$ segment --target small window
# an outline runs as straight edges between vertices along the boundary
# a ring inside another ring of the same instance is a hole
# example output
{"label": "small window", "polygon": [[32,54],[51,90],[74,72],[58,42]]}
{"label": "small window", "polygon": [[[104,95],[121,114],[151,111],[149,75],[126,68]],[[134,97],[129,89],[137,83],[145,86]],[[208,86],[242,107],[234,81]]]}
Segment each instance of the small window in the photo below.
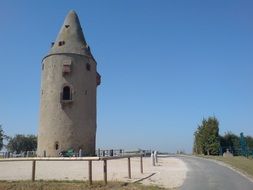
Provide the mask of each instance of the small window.
{"label": "small window", "polygon": [[90,53],[90,49],[89,45],[86,45],[86,52]]}
{"label": "small window", "polygon": [[86,64],[86,68],[89,72],[91,68],[91,65],[88,63]]}
{"label": "small window", "polygon": [[71,93],[71,88],[69,86],[65,86],[63,87],[62,100],[72,100]]}
{"label": "small window", "polygon": [[55,150],[58,150],[59,148],[59,142],[55,142]]}
{"label": "small window", "polygon": [[71,69],[70,70],[70,65],[64,65],[63,68],[63,73],[70,73]]}
{"label": "small window", "polygon": [[66,74],[71,72],[71,60],[65,60],[63,63],[63,74]]}
{"label": "small window", "polygon": [[51,42],[51,47],[55,46],[54,45],[54,42]]}
{"label": "small window", "polygon": [[42,65],[42,70],[44,70],[44,62]]}
{"label": "small window", "polygon": [[101,75],[98,73],[97,72],[96,79],[97,86],[101,84]]}
{"label": "small window", "polygon": [[65,25],[65,28],[69,28],[70,25]]}
{"label": "small window", "polygon": [[63,46],[65,43],[65,41],[59,41],[58,45],[61,46]]}

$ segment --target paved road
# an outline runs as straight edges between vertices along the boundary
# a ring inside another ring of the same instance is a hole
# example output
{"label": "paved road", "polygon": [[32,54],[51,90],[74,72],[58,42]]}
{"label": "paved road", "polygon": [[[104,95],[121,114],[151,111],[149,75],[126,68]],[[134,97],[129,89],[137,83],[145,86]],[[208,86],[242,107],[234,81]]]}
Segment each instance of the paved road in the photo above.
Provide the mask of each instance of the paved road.
{"label": "paved road", "polygon": [[189,170],[187,173],[187,177],[182,187],[180,188],[183,190],[253,190],[253,182],[252,182],[246,178],[234,171],[228,168],[215,163],[214,162],[198,158],[184,157],[178,157],[181,159],[186,163]]}

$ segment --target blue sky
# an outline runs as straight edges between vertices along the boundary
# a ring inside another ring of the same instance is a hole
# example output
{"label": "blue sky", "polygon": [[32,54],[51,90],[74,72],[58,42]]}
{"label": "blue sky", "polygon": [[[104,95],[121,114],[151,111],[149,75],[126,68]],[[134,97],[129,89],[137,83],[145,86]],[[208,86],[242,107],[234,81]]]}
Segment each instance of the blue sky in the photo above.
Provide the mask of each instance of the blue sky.
{"label": "blue sky", "polygon": [[173,0],[137,0],[121,1],[117,0],[99,1],[72,1],[60,0],[56,1],[0,0],[0,59],[1,70],[0,81],[1,90],[0,107],[0,122],[7,134],[12,135],[19,133],[30,134],[36,134],[38,129],[40,88],[41,60],[48,52],[52,41],[54,41],[68,11],[73,8],[79,16],[86,39],[98,64],[98,70],[102,76],[102,83],[98,89],[97,104],[98,112],[97,147],[103,148],[146,149],[156,149],[173,152],[180,150],[191,151],[193,142],[193,133],[203,118],[214,115],[220,120],[220,132],[232,131],[237,134],[243,132],[247,135],[253,135],[253,2],[242,0],[210,0],[205,1]]}

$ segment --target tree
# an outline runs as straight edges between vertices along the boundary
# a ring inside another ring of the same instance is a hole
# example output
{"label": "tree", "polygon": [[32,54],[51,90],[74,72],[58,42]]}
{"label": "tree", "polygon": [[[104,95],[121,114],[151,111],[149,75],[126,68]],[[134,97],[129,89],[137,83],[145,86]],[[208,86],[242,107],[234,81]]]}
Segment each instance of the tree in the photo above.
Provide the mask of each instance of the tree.
{"label": "tree", "polygon": [[198,154],[213,155],[218,155],[219,153],[220,144],[219,139],[219,124],[218,120],[214,117],[210,117],[206,120],[207,119],[203,119],[201,125],[199,125],[197,130],[194,134],[195,137],[194,142],[194,153]]}
{"label": "tree", "polygon": [[229,151],[235,155],[237,155],[240,148],[241,148],[240,143],[240,137],[236,135],[231,132],[226,132],[224,136],[220,138],[220,143],[222,148],[222,152],[224,152],[228,149]]}
{"label": "tree", "polygon": [[2,128],[2,125],[0,125],[0,150],[7,145],[4,144],[4,140],[7,140],[8,142],[9,138],[7,135],[6,136]]}
{"label": "tree", "polygon": [[4,134],[1,124],[0,126],[0,151],[3,147],[3,144]]}
{"label": "tree", "polygon": [[12,152],[16,151],[16,153],[20,153],[26,151],[35,151],[37,147],[37,137],[34,135],[26,135],[17,134],[19,135],[15,135],[12,139],[11,137],[7,145],[7,147],[8,151]]}
{"label": "tree", "polygon": [[199,154],[204,154],[204,147],[202,137],[202,133],[203,129],[200,125],[197,130],[194,134],[195,138],[194,141],[194,147],[193,149],[194,153]]}
{"label": "tree", "polygon": [[246,139],[246,143],[248,147],[248,149],[252,150],[253,148],[253,137],[251,136],[246,136],[245,139]]}

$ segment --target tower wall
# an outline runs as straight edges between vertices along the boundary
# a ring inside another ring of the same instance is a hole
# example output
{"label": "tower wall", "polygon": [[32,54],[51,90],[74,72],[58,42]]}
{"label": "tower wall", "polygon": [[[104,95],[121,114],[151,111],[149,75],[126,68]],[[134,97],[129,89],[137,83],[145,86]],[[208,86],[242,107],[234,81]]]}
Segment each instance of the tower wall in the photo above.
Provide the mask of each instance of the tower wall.
{"label": "tower wall", "polygon": [[[40,125],[38,139],[38,150],[37,152],[38,156],[43,156],[45,150],[47,156],[58,156],[61,151],[65,151],[72,148],[77,152],[81,149],[87,155],[94,155],[95,151],[96,131],[96,96],[97,78],[96,63],[92,57],[71,53],[61,53],[57,54],[49,54],[43,61],[42,72],[40,114]],[[62,101],[63,86],[67,85],[71,87],[72,96],[71,101]],[[63,73],[65,63],[70,64],[70,72],[66,73]],[[90,66],[90,71],[87,65],[88,63]]]}

